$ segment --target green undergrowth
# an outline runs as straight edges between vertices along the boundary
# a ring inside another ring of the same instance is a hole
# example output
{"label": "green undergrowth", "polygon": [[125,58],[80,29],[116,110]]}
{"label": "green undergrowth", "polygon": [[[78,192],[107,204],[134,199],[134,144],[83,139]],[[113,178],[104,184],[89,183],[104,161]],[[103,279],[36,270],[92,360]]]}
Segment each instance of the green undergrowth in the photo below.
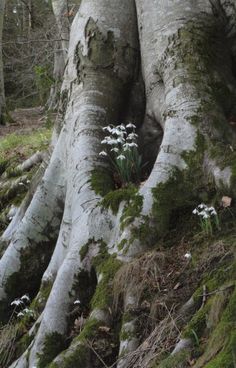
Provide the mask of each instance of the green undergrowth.
{"label": "green undergrowth", "polygon": [[0,139],[0,169],[5,166],[6,167],[8,162],[13,162],[16,164],[29,157],[37,151],[45,150],[48,146],[50,140],[51,134],[51,129],[47,128],[42,128],[35,131],[29,133],[19,134],[14,133],[6,136]]}

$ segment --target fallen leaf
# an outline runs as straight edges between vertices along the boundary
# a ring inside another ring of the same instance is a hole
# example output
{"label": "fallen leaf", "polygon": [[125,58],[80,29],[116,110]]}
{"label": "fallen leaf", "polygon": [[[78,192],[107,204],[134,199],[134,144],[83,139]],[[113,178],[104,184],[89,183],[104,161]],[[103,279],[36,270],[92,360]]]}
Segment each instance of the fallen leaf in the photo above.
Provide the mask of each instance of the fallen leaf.
{"label": "fallen leaf", "polygon": [[99,331],[107,333],[110,332],[110,328],[106,326],[100,326],[99,329]]}
{"label": "fallen leaf", "polygon": [[232,202],[232,198],[227,196],[223,196],[221,202],[222,202],[222,206],[225,208],[230,207]]}

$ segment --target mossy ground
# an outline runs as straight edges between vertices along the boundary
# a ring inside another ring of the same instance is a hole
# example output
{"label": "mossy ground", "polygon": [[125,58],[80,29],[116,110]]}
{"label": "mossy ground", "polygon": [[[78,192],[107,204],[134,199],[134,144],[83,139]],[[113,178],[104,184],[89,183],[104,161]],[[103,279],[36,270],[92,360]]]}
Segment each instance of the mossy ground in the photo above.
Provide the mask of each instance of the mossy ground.
{"label": "mossy ground", "polygon": [[0,235],[9,223],[7,215],[11,205],[18,207],[27,193],[31,180],[37,169],[38,165],[29,170],[27,173],[23,173],[16,169],[17,166],[38,151],[45,151],[48,147],[52,131],[52,127],[48,125],[42,126],[42,124],[35,129],[35,125],[30,128],[30,121],[28,121],[29,126],[24,130],[16,127],[16,132],[12,132],[12,127],[9,127],[11,133],[5,135],[0,137]]}

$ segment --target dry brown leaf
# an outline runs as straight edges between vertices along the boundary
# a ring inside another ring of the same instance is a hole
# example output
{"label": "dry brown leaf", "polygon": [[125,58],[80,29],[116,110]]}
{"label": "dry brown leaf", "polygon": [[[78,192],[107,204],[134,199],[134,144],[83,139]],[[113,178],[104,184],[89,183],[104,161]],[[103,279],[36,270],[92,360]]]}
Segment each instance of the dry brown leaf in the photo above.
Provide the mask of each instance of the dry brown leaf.
{"label": "dry brown leaf", "polygon": [[106,326],[100,326],[99,329],[99,331],[107,333],[110,332],[110,328]]}
{"label": "dry brown leaf", "polygon": [[232,198],[227,196],[223,196],[221,202],[222,200],[222,206],[225,208],[230,207],[232,202]]}

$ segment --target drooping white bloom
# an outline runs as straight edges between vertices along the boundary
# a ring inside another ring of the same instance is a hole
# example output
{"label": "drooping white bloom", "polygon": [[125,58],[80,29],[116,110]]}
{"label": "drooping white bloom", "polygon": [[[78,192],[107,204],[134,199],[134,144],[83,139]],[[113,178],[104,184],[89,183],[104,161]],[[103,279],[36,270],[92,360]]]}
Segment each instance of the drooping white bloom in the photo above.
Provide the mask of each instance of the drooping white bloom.
{"label": "drooping white bloom", "polygon": [[120,155],[116,158],[119,160],[125,160],[127,158],[125,156],[121,154],[122,155]]}
{"label": "drooping white bloom", "polygon": [[103,157],[107,156],[107,153],[105,151],[101,151],[99,154],[99,156],[105,156]]}
{"label": "drooping white bloom", "polygon": [[192,257],[191,253],[189,252],[188,252],[183,256],[187,259],[191,259]]}
{"label": "drooping white bloom", "polygon": [[119,149],[115,147],[111,149],[112,153],[113,151],[117,153],[119,152]]}
{"label": "drooping white bloom", "polygon": [[81,304],[80,300],[78,299],[74,301],[74,305]]}
{"label": "drooping white bloom", "polygon": [[23,317],[24,315],[24,313],[23,312],[19,312],[17,315],[17,317]]}
{"label": "drooping white bloom", "polygon": [[135,142],[131,142],[130,144],[129,142],[129,147],[138,147],[138,146]]}
{"label": "drooping white bloom", "polygon": [[194,214],[199,214],[199,212],[196,207],[192,212]]}
{"label": "drooping white bloom", "polygon": [[15,299],[11,304],[11,306],[16,305],[14,306],[18,306],[24,303],[23,302],[23,301],[19,299]]}
{"label": "drooping white bloom", "polygon": [[136,126],[134,124],[130,123],[129,122],[126,126],[126,128],[136,128]]}
{"label": "drooping white bloom", "polygon": [[133,139],[132,140],[137,138],[139,136],[135,133],[133,132],[129,134],[127,138],[129,139]]}
{"label": "drooping white bloom", "polygon": [[30,302],[30,299],[28,295],[23,295],[20,299],[24,301]]}

